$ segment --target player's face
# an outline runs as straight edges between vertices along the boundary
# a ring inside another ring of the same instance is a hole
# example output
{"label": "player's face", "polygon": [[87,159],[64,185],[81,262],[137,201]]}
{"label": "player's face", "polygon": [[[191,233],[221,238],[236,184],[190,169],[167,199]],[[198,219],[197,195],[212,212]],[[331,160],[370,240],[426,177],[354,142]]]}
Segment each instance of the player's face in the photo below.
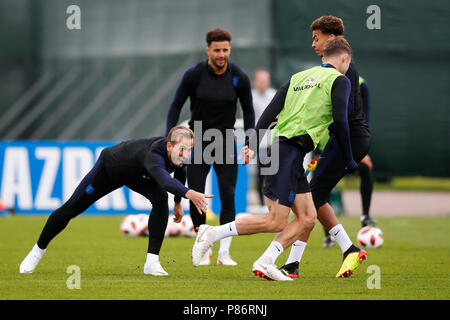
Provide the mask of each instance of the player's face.
{"label": "player's face", "polygon": [[326,42],[331,38],[335,37],[335,35],[331,34],[325,34],[320,30],[313,30],[312,33],[312,39],[313,39],[312,43],[312,47],[315,51],[318,56],[322,57],[323,55],[323,48]]}
{"label": "player's face", "polygon": [[270,76],[270,74],[266,71],[260,70],[255,73],[253,81],[253,87],[261,93],[264,93],[269,87],[271,83]]}
{"label": "player's face", "polygon": [[208,62],[213,68],[216,72],[220,72],[225,70],[228,63],[228,61],[231,51],[231,49],[229,41],[212,41],[210,45],[206,48],[206,52],[209,58]]}
{"label": "player's face", "polygon": [[193,140],[183,136],[179,136],[178,141],[174,144],[168,142],[167,145],[168,155],[171,162],[174,166],[178,167],[182,167],[187,161],[190,158],[193,146]]}

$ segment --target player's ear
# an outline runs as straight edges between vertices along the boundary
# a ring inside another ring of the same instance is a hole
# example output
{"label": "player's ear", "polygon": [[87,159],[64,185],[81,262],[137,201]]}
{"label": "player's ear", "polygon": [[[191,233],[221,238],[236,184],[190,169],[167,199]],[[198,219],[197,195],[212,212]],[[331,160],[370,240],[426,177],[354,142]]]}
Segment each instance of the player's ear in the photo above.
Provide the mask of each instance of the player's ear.
{"label": "player's ear", "polygon": [[344,53],[341,55],[341,63],[345,65],[345,64],[347,61],[348,54]]}
{"label": "player's ear", "polygon": [[167,151],[171,152],[173,148],[173,147],[172,143],[168,141],[166,145],[166,147]]}

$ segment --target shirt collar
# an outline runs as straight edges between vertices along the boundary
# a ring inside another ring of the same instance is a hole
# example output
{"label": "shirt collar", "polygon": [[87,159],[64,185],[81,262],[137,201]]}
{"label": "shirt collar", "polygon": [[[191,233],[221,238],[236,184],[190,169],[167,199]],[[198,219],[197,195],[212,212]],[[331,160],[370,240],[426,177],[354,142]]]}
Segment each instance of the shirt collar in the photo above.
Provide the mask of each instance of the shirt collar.
{"label": "shirt collar", "polygon": [[327,68],[332,68],[336,69],[334,66],[328,63],[325,63],[320,66]]}
{"label": "shirt collar", "polygon": [[[206,65],[207,69],[211,74],[215,75],[220,76],[220,75],[215,73],[214,69],[209,65],[208,60],[206,60]],[[227,70],[222,74],[221,75],[222,75],[229,71],[231,71],[231,64],[229,60],[228,59]]]}

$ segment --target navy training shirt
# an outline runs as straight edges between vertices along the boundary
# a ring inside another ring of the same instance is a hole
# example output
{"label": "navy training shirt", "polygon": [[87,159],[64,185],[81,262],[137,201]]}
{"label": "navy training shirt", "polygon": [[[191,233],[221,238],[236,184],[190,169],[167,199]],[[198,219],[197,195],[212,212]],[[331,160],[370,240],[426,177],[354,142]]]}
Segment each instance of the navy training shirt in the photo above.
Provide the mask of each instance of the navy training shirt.
{"label": "navy training shirt", "polygon": [[178,87],[168,112],[166,127],[166,134],[177,124],[181,110],[188,97],[190,101],[191,118],[189,122],[190,129],[194,129],[194,121],[202,121],[202,126],[203,130],[214,128],[223,131],[227,129],[233,129],[236,120],[237,100],[239,99],[243,110],[244,128],[246,130],[254,127],[254,112],[252,100],[250,80],[246,73],[236,65],[229,62],[227,70],[223,74],[217,75],[207,61],[203,61],[188,69],[185,73]]}
{"label": "navy training shirt", "polygon": [[[179,202],[189,189],[184,184],[187,177],[179,175],[185,170],[177,170],[176,166],[172,165],[168,157],[167,150],[167,141],[166,137],[155,137],[147,139],[137,139],[125,141],[103,150],[105,165],[111,180],[120,184],[139,182],[143,179],[152,180],[160,185],[161,188],[175,195],[175,201]],[[176,170],[178,174],[177,179],[173,178],[170,174]]]}

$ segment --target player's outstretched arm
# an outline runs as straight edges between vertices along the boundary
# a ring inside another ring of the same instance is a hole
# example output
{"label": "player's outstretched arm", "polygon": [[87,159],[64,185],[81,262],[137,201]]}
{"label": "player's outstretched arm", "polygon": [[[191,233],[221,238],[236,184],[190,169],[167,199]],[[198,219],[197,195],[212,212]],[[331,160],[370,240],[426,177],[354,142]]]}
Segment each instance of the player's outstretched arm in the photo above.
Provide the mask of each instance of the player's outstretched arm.
{"label": "player's outstretched arm", "polygon": [[197,209],[200,214],[206,213],[208,205],[208,203],[207,199],[213,197],[213,195],[208,195],[189,189],[184,196],[188,199],[193,202]]}

